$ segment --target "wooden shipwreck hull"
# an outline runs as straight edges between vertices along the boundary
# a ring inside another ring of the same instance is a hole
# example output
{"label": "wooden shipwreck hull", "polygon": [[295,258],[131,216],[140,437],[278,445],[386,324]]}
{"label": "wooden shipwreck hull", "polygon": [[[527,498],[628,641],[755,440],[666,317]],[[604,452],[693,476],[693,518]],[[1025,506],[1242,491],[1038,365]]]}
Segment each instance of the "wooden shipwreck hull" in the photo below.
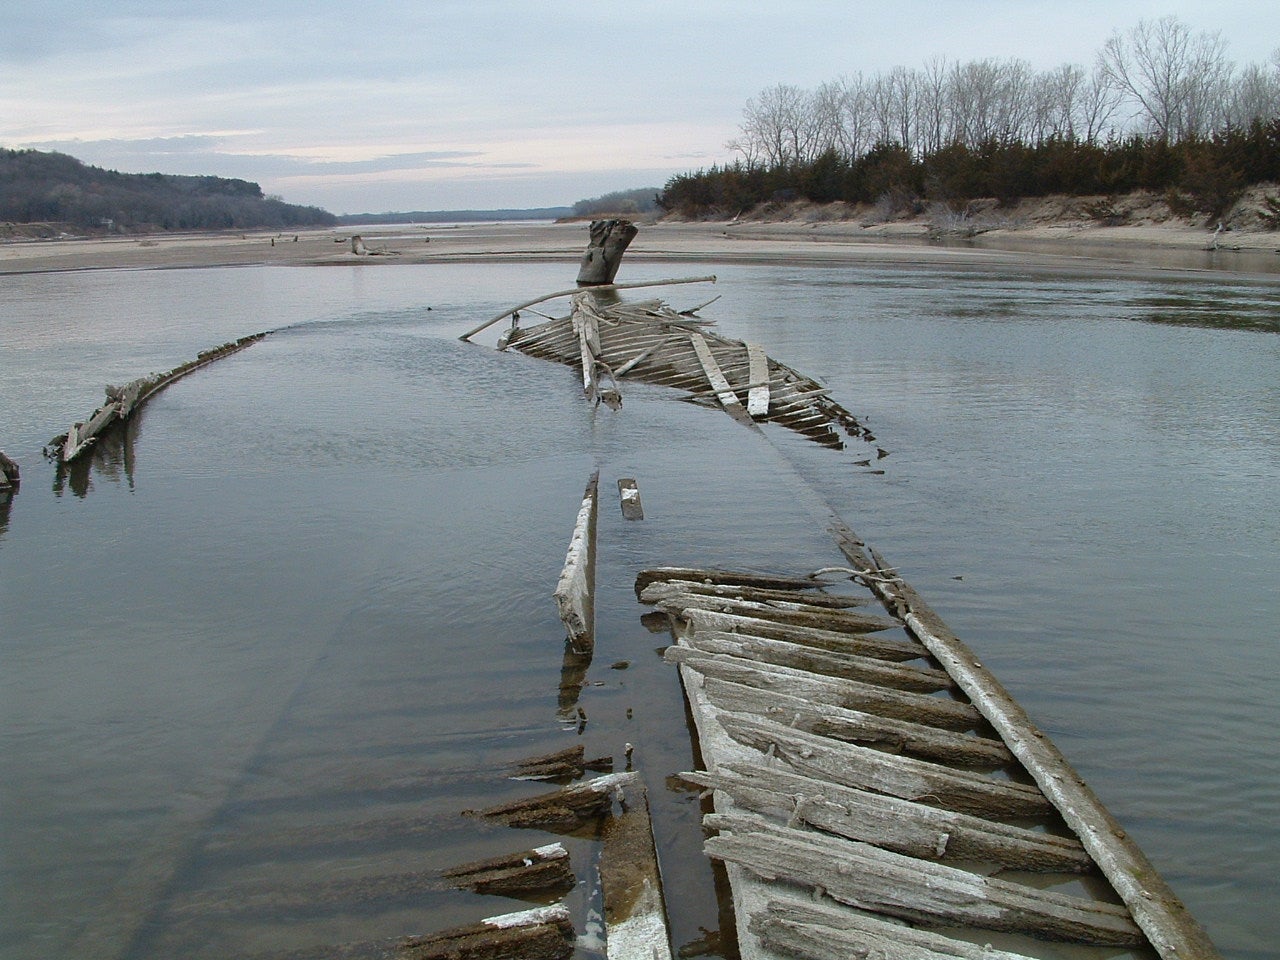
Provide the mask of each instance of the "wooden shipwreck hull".
{"label": "wooden shipwreck hull", "polygon": [[513,327],[499,343],[532,356],[578,367],[583,370],[584,390],[589,398],[613,405],[621,404],[621,381],[628,379],[685,390],[697,401],[720,406],[734,419],[746,425],[762,422],[778,423],[826,447],[843,448],[845,436],[874,439],[849,411],[833,400],[822,384],[767,356],[759,345],[725,338],[709,330],[711,323],[693,316],[695,311],[678,312],[659,300],[624,302],[589,289],[574,296],[572,314],[528,328]]}
{"label": "wooden shipwreck hull", "polygon": [[[851,568],[824,572],[842,584],[809,577],[660,567],[640,573],[637,596],[669,616],[675,641],[665,656],[679,667],[707,769],[682,775],[709,790],[715,810],[704,817],[706,853],[727,868],[743,958],[981,958],[997,960],[1042,956],[1044,940],[1096,948],[1100,958],[1127,948],[1169,959],[1218,957],[1213,945],[1156,871],[1049,740],[905,581],[836,518],[832,530]],[[891,616],[871,615],[859,605],[878,599]],[[850,580],[866,589],[851,593]]]}

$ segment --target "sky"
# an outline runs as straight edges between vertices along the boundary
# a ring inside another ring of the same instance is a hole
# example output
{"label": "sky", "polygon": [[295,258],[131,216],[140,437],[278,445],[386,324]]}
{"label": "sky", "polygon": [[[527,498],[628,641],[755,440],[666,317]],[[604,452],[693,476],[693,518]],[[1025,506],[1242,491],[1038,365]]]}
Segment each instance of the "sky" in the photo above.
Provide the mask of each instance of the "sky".
{"label": "sky", "polygon": [[772,0],[630,0],[252,0],[0,0],[0,147],[56,150],[120,172],[217,175],[257,181],[266,193],[340,213],[558,206],[621,189],[663,185],[673,175],[728,161],[746,100],[778,82],[810,88],[845,75],[919,66],[936,55],[956,61],[1017,57],[1044,71],[1068,62],[1090,66],[1109,36],[1146,20],[1174,14],[1194,31],[1218,32],[1235,64],[1263,62],[1280,46],[1280,4],[1270,0],[934,0]]}

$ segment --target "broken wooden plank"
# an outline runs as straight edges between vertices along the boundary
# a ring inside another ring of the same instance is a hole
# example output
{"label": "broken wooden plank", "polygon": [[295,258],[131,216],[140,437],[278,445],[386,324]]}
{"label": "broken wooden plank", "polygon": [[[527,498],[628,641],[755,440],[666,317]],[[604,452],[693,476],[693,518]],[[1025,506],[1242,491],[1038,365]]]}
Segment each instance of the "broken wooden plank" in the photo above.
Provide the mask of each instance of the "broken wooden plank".
{"label": "broken wooden plank", "polygon": [[734,597],[777,605],[790,604],[801,609],[821,608],[836,609],[845,609],[865,606],[873,601],[867,598],[821,592],[814,590],[807,592],[801,591],[702,583],[689,580],[668,579],[652,583],[641,592],[640,598],[643,602],[651,603],[663,597],[683,593],[690,593],[721,597]]}
{"label": "broken wooden plank", "polygon": [[726,655],[709,655],[686,647],[674,646],[665,650],[664,659],[689,668],[702,676],[780,692],[810,700],[952,730],[967,730],[982,722],[982,716],[971,705],[940,697],[888,689],[855,681],[820,678],[805,672]]}
{"label": "broken wooden plank", "polygon": [[808,960],[849,960],[854,957],[881,960],[1031,960],[1027,956],[957,939],[882,918],[830,902],[804,902],[789,898],[777,898],[769,901],[764,911],[751,918],[750,929],[767,948],[787,956],[802,957]]}
{"label": "broken wooden plank", "polygon": [[716,631],[683,631],[681,637],[690,647],[711,654],[725,654],[840,679],[849,679],[897,689],[928,693],[955,688],[954,684],[945,672],[932,669],[894,663],[853,654],[819,651],[802,645],[764,638],[747,637]]}
{"label": "broken wooden plank", "polygon": [[620,809],[605,825],[600,862],[600,871],[608,957],[619,960],[671,960],[670,940],[666,921],[661,879],[653,837],[646,789],[639,774],[633,773],[619,781],[618,796]]}
{"label": "broken wooden plank", "polygon": [[521,828],[535,827],[553,832],[571,833],[609,814],[620,789],[634,774],[609,774],[555,791],[504,803],[476,811],[464,811],[464,814],[502,822],[509,826]]}
{"label": "broken wooden plank", "polygon": [[703,690],[708,700],[719,709],[760,715],[807,733],[876,748],[887,753],[907,753],[919,758],[959,766],[995,768],[1013,762],[1014,758],[1001,741],[828,704],[819,704],[779,691],[756,688],[708,677],[704,679]]}
{"label": "broken wooden plank", "polygon": [[[465,342],[476,334],[519,311],[546,301],[580,293],[580,288],[576,287],[541,296],[508,309],[458,337]],[[619,284],[613,283],[596,286],[591,289],[599,292],[707,282],[715,283],[717,278],[713,275],[687,278],[676,278]]]}
{"label": "broken wooden plank", "polygon": [[713,597],[702,594],[677,595],[664,597],[656,602],[659,607],[681,614],[690,609],[732,614],[766,620],[776,623],[809,627],[843,633],[872,633],[892,629],[900,629],[902,624],[886,617],[852,611],[822,609],[813,611],[788,608],[770,603],[730,597]]}
{"label": "broken wooden plank", "polygon": [[1140,946],[1146,939],[1122,906],[1093,901],[983,876],[960,869],[883,850],[867,844],[781,826],[753,816],[712,814],[703,821],[721,834],[707,840],[704,848],[709,856],[738,863],[765,878],[777,878],[820,889],[839,902],[919,923],[964,926],[1026,934],[1040,938],[1113,946]]}
{"label": "broken wooden plank", "polygon": [[765,417],[769,413],[770,393],[770,381],[767,358],[761,345],[749,342],[746,345],[749,361],[747,413],[754,418]]}
{"label": "broken wooden plank", "polygon": [[697,632],[710,630],[785,641],[828,650],[852,653],[900,662],[927,656],[927,649],[914,640],[870,634],[857,631],[848,633],[778,621],[770,617],[726,613],[695,607],[686,607],[679,616]]}
{"label": "broken wooden plank", "polygon": [[569,854],[562,844],[555,843],[506,855],[462,864],[440,872],[446,885],[483,894],[507,896],[520,899],[534,897],[545,900],[552,896],[565,894],[576,885],[576,878],[571,868]]}
{"label": "broken wooden plank", "polygon": [[859,789],[801,776],[777,768],[726,764],[716,774],[701,772],[680,774],[682,779],[726,792],[738,807],[794,825],[804,824],[822,831],[922,859],[990,862],[1006,869],[1083,873],[1096,869],[1079,841]]}
{"label": "broken wooden plank", "polygon": [[617,481],[619,491],[622,515],[626,520],[644,520],[644,514],[638,486],[633,478],[622,478]]}
{"label": "broken wooden plank", "polygon": [[717,398],[727,413],[734,419],[749,426],[754,422],[738,399],[732,387],[725,377],[713,355],[705,337],[699,333],[691,333],[691,343],[709,383]]}
{"label": "broken wooden plank", "polygon": [[560,904],[488,918],[475,924],[454,928],[425,936],[406,937],[399,941],[396,951],[397,960],[568,960],[573,955],[574,929],[572,918],[567,908]]}
{"label": "broken wooden plank", "polygon": [[1037,788],[899,755],[888,755],[875,750],[798,731],[776,722],[753,715],[722,713],[716,719],[732,739],[779,759],[800,774],[847,786],[874,791],[954,811],[988,817],[1041,816],[1053,809]]}
{"label": "broken wooden plank", "polygon": [[598,470],[588,482],[574,528],[564,564],[554,595],[560,617],[566,628],[568,642],[577,651],[591,650],[594,643],[594,563],[598,484]]}
{"label": "broken wooden plank", "polygon": [[1212,941],[1139,848],[1056,747],[1032,722],[1026,712],[910,585],[864,551],[864,544],[844,522],[835,517],[832,528],[839,546],[854,567],[867,572],[866,582],[890,609],[902,615],[912,633],[927,647],[970,697],[1084,845],[1164,960],[1187,960],[1192,957],[1210,960],[1221,957]]}
{"label": "broken wooden plank", "polygon": [[511,778],[518,780],[546,780],[575,779],[583,775],[586,770],[607,771],[612,769],[612,757],[586,758],[584,745],[580,744],[563,750],[524,759],[514,765]]}
{"label": "broken wooden plank", "polygon": [[788,575],[726,570],[713,568],[657,567],[641,571],[637,576],[635,586],[636,595],[638,599],[646,587],[655,582],[674,580],[687,580],[709,585],[734,586],[745,586],[795,590],[816,589],[823,584],[811,578]]}
{"label": "broken wooden plank", "polygon": [[598,327],[600,316],[595,304],[594,297],[590,294],[578,294],[573,297],[571,318],[574,331],[578,339],[584,395],[589,399],[595,399],[598,393],[596,369],[600,355],[599,331]]}

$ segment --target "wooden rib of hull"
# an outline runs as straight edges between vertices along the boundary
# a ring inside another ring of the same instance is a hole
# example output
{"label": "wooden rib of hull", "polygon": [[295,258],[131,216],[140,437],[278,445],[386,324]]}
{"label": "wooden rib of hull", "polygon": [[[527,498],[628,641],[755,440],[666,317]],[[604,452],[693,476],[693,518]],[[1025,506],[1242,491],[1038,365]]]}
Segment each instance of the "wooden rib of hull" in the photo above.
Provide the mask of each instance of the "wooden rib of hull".
{"label": "wooden rib of hull", "polygon": [[[698,399],[713,402],[742,423],[776,422],[824,446],[842,448],[845,435],[864,437],[868,433],[852,414],[831,399],[828,391],[812,379],[765,355],[756,347],[711,333],[703,321],[693,320],[654,300],[641,303],[597,304],[600,315],[597,360],[618,379],[629,379],[684,390]],[[582,365],[582,350],[570,318],[564,318],[509,332],[502,343],[531,356],[574,366]]]}

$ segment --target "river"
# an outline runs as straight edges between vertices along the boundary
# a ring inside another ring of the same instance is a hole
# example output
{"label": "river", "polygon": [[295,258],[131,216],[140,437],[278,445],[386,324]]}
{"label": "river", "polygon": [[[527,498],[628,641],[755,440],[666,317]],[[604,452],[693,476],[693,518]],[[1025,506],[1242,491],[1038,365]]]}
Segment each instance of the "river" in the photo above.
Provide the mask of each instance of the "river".
{"label": "river", "polygon": [[[90,271],[6,276],[0,289],[0,447],[23,466],[23,486],[0,513],[0,957],[25,960],[73,951],[120,958],[245,955],[430,930],[521,906],[443,889],[380,910],[317,915],[227,907],[238,895],[324,880],[435,869],[546,842],[546,835],[487,828],[459,812],[529,791],[504,778],[506,763],[585,741],[589,754],[621,754],[628,741],[650,789],[676,945],[694,944],[718,924],[710,870],[701,859],[698,797],[669,778],[694,763],[677,678],[640,620],[630,581],[642,566],[675,563],[805,570],[842,560],[796,488],[815,492],[902,571],[1023,704],[1122,821],[1229,957],[1262,960],[1280,940],[1279,700],[1271,685],[1280,667],[1280,328],[1277,278],[1193,272],[1069,270],[1029,256],[1024,267],[682,265],[721,278],[714,292],[675,287],[666,295],[679,308],[722,294],[702,315],[825,384],[876,436],[833,452],[771,427],[760,437],[659,387],[628,386],[621,412],[586,405],[573,371],[455,338],[499,309],[567,285],[568,264],[471,264]],[[579,701],[588,720],[567,722],[558,708],[563,633],[550,600],[585,480],[598,467],[605,492],[623,475],[638,479],[647,519],[625,524],[607,499],[600,522],[600,640]],[[187,378],[152,399],[122,442],[104,445],[92,466],[61,473],[39,458],[40,446],[101,403],[101,386],[172,367],[221,342],[270,328],[268,339]],[[410,841],[357,843],[352,825],[392,817],[424,824]],[[661,265],[643,265],[626,279],[665,275]],[[290,844],[300,830],[329,842]]]}

